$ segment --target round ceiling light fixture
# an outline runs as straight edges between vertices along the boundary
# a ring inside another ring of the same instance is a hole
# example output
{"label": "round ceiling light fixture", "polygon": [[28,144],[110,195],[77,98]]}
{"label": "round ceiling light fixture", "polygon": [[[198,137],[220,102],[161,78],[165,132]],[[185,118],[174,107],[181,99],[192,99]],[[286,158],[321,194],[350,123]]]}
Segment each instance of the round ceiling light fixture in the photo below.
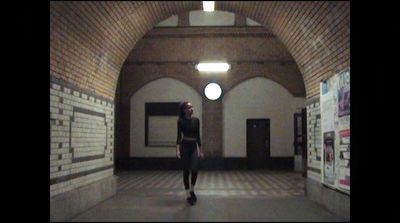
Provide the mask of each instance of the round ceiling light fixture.
{"label": "round ceiling light fixture", "polygon": [[207,98],[211,100],[216,100],[221,96],[222,90],[220,86],[218,84],[214,83],[210,83],[205,87],[204,92]]}

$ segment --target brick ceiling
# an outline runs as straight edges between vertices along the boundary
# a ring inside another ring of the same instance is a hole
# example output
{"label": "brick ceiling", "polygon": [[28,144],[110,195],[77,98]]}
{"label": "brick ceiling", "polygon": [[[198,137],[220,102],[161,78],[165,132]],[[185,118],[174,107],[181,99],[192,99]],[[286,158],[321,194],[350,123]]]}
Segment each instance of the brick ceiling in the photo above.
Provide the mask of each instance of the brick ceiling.
{"label": "brick ceiling", "polygon": [[[183,12],[202,9],[201,1],[196,2],[166,1],[152,2],[148,1],[120,2],[95,2],[91,1],[83,2],[59,2],[51,1],[50,6],[50,71],[52,75],[108,98],[114,99],[119,74],[126,58],[137,42],[158,23],[169,17]],[[216,10],[229,11],[249,18],[262,24],[276,36],[286,47],[296,62],[302,74],[306,89],[307,99],[319,95],[319,82],[350,66],[350,2],[322,2],[316,1],[308,2],[286,1],[282,2],[246,1],[224,1],[216,3]]]}

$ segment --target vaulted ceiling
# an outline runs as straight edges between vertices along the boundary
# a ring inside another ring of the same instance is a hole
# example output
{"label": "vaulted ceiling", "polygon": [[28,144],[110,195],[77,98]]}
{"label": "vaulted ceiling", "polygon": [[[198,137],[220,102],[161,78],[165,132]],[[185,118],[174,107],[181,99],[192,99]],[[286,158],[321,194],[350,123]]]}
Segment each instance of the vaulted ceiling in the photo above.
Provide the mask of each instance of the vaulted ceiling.
{"label": "vaulted ceiling", "polygon": [[[145,1],[121,2],[117,1],[103,2],[88,1],[84,2],[59,2],[51,1],[50,6],[50,73],[54,76],[113,100],[115,96],[118,78],[125,59],[138,41],[159,22],[173,15],[189,11],[202,9],[201,1]],[[260,23],[273,33],[286,47],[296,62],[302,74],[306,89],[307,99],[319,95],[319,82],[350,66],[350,3],[345,1],[309,1],[305,2],[291,1],[268,2],[260,1],[225,1],[216,3],[216,10],[227,11],[247,17]]]}

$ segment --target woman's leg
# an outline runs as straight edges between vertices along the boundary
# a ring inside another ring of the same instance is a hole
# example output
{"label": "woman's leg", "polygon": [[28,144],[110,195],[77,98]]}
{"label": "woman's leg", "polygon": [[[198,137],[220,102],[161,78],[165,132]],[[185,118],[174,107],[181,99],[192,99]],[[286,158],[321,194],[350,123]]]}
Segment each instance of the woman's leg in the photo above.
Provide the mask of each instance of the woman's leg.
{"label": "woman's leg", "polygon": [[198,171],[196,170],[192,170],[191,173],[191,184],[193,189],[194,187],[195,183],[196,185],[197,175]]}
{"label": "woman's leg", "polygon": [[195,185],[196,184],[198,169],[199,161],[198,157],[197,148],[195,148],[190,155],[191,163],[191,185]]}
{"label": "woman's leg", "polygon": [[180,151],[181,155],[182,164],[183,174],[183,181],[187,198],[191,197],[190,196],[190,187],[189,183],[190,167],[190,157],[188,151],[188,149],[186,145],[182,143],[182,146]]}
{"label": "woman's leg", "polygon": [[193,200],[196,201],[197,199],[197,198],[194,192],[194,187],[196,183],[197,179],[198,169],[198,159],[197,148],[196,148],[192,151],[191,158],[191,181],[190,190],[190,194]]}
{"label": "woman's leg", "polygon": [[[187,149],[188,148],[181,148],[180,151],[182,164],[183,174],[183,178],[184,186],[186,190],[189,190],[189,183],[190,159]],[[182,146],[184,146],[183,144]]]}
{"label": "woman's leg", "polygon": [[185,190],[189,190],[189,172],[190,174],[189,170],[185,170],[184,168],[183,173],[183,178]]}

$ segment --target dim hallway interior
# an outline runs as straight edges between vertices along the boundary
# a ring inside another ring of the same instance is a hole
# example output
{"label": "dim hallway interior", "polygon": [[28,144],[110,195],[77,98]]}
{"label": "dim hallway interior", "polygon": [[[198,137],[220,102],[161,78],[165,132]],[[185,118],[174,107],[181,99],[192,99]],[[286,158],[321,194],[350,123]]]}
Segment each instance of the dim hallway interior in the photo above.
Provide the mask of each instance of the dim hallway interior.
{"label": "dim hallway interior", "polygon": [[93,221],[205,221],[333,221],[337,222],[348,221],[335,215],[316,203],[307,199],[304,194],[304,186],[305,180],[299,172],[289,171],[249,170],[219,171],[200,171],[198,178],[198,184],[195,189],[198,199],[197,204],[191,207],[186,203],[181,176],[181,171],[147,171],[125,171],[117,173],[118,179],[117,194],[111,198],[102,202],[71,220],[72,222]]}
{"label": "dim hallway interior", "polygon": [[[286,221],[339,221],[350,219],[350,1],[291,2],[287,1],[216,1],[211,12],[199,1],[113,1],[61,2],[51,1],[49,14],[50,48],[49,124],[50,192],[50,221],[211,221]],[[204,158],[195,191],[199,199],[197,205],[191,209],[186,206],[181,172],[175,149],[176,135],[177,105],[183,101],[190,101],[200,122],[200,133]],[[204,69],[203,64],[213,65],[220,64],[224,69]],[[208,94],[209,85],[216,87],[216,95]],[[264,171],[250,171],[256,168]]]}

